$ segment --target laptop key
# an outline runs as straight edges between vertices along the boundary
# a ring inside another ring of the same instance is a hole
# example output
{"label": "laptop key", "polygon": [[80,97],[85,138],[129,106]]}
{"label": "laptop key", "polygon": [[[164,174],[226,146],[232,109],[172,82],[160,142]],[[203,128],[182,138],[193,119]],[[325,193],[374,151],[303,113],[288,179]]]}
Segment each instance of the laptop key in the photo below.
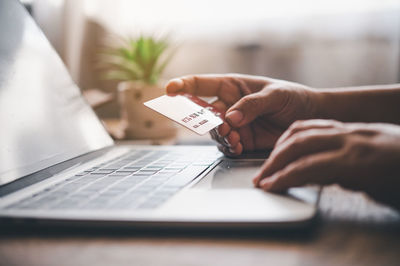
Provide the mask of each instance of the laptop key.
{"label": "laptop key", "polygon": [[110,170],[100,169],[94,172],[91,173],[93,174],[102,174],[106,175],[114,172],[116,170]]}
{"label": "laptop key", "polygon": [[134,171],[116,171],[115,174],[123,176],[128,176],[133,174],[134,173],[136,172]]}
{"label": "laptop key", "polygon": [[140,167],[135,167],[137,166],[133,167],[127,166],[120,169],[123,171],[136,171],[140,169],[142,168]]}
{"label": "laptop key", "polygon": [[98,178],[102,177],[108,174],[104,173],[99,173],[93,172],[88,175],[94,177]]}
{"label": "laptop key", "polygon": [[110,177],[117,178],[122,178],[128,175],[124,174],[113,173],[113,174],[107,176],[109,179]]}
{"label": "laptop key", "polygon": [[84,176],[88,174],[88,172],[81,172],[75,175],[76,176]]}

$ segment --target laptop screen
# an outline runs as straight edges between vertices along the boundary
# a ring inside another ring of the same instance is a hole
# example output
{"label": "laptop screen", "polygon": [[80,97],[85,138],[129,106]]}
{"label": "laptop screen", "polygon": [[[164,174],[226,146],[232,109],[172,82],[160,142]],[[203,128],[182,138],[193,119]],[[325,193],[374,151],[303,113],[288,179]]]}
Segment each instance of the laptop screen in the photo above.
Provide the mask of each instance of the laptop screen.
{"label": "laptop screen", "polygon": [[19,178],[64,161],[95,150],[111,145],[113,142],[92,110],[82,98],[79,88],[74,84],[60,59],[43,34],[20,3],[15,0],[0,0],[0,7],[0,151],[0,186]]}

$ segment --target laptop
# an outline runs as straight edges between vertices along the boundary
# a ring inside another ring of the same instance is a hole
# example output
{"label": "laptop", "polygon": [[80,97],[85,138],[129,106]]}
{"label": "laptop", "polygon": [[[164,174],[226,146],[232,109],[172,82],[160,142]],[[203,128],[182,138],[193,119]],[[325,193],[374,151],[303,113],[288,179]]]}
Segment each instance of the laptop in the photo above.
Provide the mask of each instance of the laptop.
{"label": "laptop", "polygon": [[74,84],[61,60],[22,5],[17,0],[1,0],[0,5],[0,123],[2,129],[0,135],[0,223],[66,224],[141,227],[171,227],[182,228],[193,227],[246,228],[296,226],[308,223],[316,214],[319,189],[307,187],[291,189],[285,195],[268,193],[253,187],[251,179],[265,160],[251,157],[233,159],[224,157],[214,146],[149,146],[115,145],[97,117],[83,98],[78,87]]}

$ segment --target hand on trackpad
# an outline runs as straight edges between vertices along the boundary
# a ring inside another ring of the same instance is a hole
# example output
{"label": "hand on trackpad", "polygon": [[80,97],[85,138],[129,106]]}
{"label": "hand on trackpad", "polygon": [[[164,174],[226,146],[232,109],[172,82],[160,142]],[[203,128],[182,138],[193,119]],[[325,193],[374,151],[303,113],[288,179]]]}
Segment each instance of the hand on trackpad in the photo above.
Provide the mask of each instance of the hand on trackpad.
{"label": "hand on trackpad", "polygon": [[254,186],[252,180],[255,175],[259,170],[259,169],[265,160],[223,160],[219,165],[215,167],[212,171],[199,182],[193,188],[221,189],[228,188],[253,188]]}

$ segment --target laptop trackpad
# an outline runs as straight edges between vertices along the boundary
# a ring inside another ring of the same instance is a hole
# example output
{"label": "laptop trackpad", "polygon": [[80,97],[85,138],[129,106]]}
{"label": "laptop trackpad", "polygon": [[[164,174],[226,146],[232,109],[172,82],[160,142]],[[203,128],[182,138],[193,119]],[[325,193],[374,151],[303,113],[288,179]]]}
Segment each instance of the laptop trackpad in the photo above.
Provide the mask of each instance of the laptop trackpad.
{"label": "laptop trackpad", "polygon": [[255,175],[259,170],[261,166],[265,160],[231,160],[227,159],[229,160],[224,160],[218,165],[207,175],[195,185],[194,184],[193,188],[200,189],[202,188],[207,189],[213,189],[236,188],[253,188],[254,186],[252,180]]}

